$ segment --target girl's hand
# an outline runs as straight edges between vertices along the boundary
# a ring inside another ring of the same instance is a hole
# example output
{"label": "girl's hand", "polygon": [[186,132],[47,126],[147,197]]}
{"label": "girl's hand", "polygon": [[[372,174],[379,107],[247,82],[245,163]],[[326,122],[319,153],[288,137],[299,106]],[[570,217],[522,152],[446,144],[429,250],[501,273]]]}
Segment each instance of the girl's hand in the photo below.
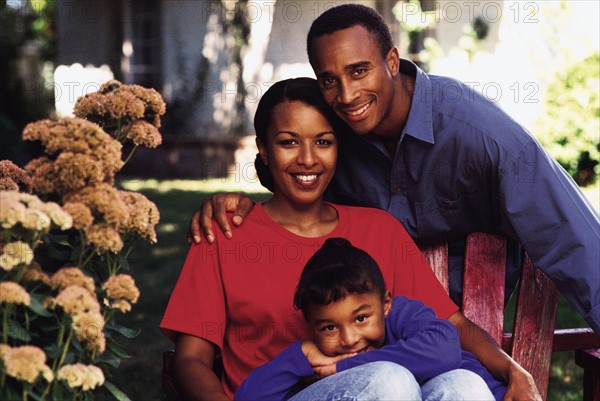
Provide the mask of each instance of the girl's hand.
{"label": "girl's hand", "polygon": [[356,355],[356,353],[343,354],[332,357],[323,354],[313,341],[307,340],[302,341],[302,350],[308,361],[311,365],[316,376],[320,379],[328,376],[337,373],[336,364],[339,361]]}

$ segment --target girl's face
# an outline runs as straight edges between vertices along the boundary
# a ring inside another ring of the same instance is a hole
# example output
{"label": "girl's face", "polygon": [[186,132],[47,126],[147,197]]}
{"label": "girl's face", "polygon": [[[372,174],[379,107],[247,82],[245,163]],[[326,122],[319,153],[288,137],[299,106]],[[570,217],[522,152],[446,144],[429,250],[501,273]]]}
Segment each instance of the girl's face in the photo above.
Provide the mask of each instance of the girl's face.
{"label": "girl's face", "polygon": [[298,206],[307,206],[321,201],[323,194],[334,174],[337,158],[337,141],[332,128],[325,117],[315,108],[299,101],[279,103],[274,109],[271,122],[267,132],[267,143],[263,144],[257,139],[257,144],[261,158],[268,167],[274,180],[274,199],[286,200],[291,204]]}
{"label": "girl's face", "polygon": [[364,294],[347,294],[344,298],[326,305],[313,304],[309,306],[307,314],[309,324],[313,330],[315,343],[325,355],[333,356],[351,353],[358,353],[380,348],[385,342],[385,320],[392,306],[391,295],[388,291],[382,301],[380,294],[371,292]]}

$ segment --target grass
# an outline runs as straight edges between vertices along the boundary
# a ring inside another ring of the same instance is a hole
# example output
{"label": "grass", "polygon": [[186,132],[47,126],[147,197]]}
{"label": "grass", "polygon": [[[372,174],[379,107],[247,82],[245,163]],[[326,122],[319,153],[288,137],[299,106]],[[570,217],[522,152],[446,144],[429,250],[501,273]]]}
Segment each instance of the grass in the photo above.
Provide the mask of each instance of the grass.
{"label": "grass", "polygon": [[[130,396],[132,401],[161,401],[165,399],[160,386],[160,376],[162,365],[162,352],[174,346],[158,331],[158,326],[187,252],[188,247],[186,235],[190,217],[197,209],[202,199],[216,192],[237,191],[245,192],[257,200],[264,199],[268,196],[258,184],[233,183],[218,179],[205,181],[172,180],[168,181],[146,180],[131,180],[120,183],[125,189],[138,191],[144,194],[157,205],[161,213],[161,222],[157,227],[158,243],[154,245],[142,244],[135,250],[130,260],[132,273],[141,291],[141,296],[138,303],[130,314],[119,322],[130,327],[141,329],[141,334],[135,339],[123,344],[133,358],[124,361],[110,380]],[[582,398],[582,370],[574,364],[572,353],[560,353],[553,356],[552,373],[548,401],[578,400]],[[586,324],[582,319],[562,298],[559,305],[558,327],[579,327]],[[597,187],[585,191],[597,208],[600,200]],[[99,400],[108,400],[113,398],[100,396]]]}
{"label": "grass", "polygon": [[[161,214],[161,220],[157,228],[158,243],[153,245],[141,243],[130,258],[131,271],[141,292],[140,299],[131,312],[118,322],[129,327],[141,329],[140,336],[123,344],[125,348],[132,355],[132,359],[124,360],[110,380],[128,395],[132,401],[160,401],[165,399],[160,386],[160,376],[162,365],[162,352],[174,346],[157,329],[188,250],[186,235],[190,217],[197,209],[203,198],[217,192],[236,190],[242,190],[257,199],[263,199],[268,195],[258,187],[249,185],[234,185],[220,180],[202,181],[166,181],[144,180],[142,181],[125,181],[121,183],[124,188],[141,192],[157,205]],[[111,396],[99,395],[100,400],[112,400]]]}

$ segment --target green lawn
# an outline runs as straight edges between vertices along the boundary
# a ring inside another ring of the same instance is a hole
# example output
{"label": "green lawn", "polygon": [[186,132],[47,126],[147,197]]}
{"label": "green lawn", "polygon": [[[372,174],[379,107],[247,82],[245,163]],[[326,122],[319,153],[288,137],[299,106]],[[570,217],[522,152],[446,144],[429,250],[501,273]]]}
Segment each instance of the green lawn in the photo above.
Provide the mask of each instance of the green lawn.
{"label": "green lawn", "polygon": [[[205,196],[217,192],[240,190],[250,194],[255,199],[265,199],[268,195],[255,185],[242,185],[221,180],[199,181],[157,181],[153,180],[137,181],[123,181],[122,186],[128,190],[140,191],[157,205],[161,213],[161,221],[157,228],[158,243],[154,245],[141,244],[131,257],[132,273],[141,291],[141,297],[131,313],[121,320],[121,324],[142,329],[140,336],[124,345],[134,357],[124,361],[111,380],[127,393],[133,401],[153,401],[164,400],[160,386],[160,377],[162,361],[162,352],[173,345],[158,331],[158,325],[187,252],[186,233],[190,217]],[[581,369],[574,365],[572,353],[555,354],[552,367],[552,376],[548,400],[581,400],[582,374]],[[558,319],[558,327],[578,327],[585,323],[570,307],[567,303],[561,300]],[[598,208],[598,186],[586,192]],[[111,399],[100,395],[99,399]]]}

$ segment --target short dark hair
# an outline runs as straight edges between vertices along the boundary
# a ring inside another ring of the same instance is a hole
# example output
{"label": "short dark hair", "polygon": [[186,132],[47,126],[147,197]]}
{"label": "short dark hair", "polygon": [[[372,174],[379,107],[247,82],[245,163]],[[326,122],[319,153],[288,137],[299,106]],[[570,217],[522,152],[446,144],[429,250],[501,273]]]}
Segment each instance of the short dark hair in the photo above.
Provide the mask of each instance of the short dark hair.
{"label": "short dark hair", "polygon": [[386,293],[385,281],[378,265],[374,259],[365,251],[355,247],[347,240],[343,238],[329,238],[317,252],[309,259],[302,272],[294,297],[294,307],[301,310],[306,318],[309,305],[326,305],[344,298],[349,294],[358,294],[375,293],[380,295],[383,301]]}
{"label": "short dark hair", "polygon": [[[254,119],[254,126],[257,138],[264,144],[267,145],[267,131],[272,121],[273,111],[277,105],[286,102],[301,102],[318,110],[327,119],[335,133],[342,129],[341,122],[331,109],[325,102],[320,93],[317,81],[312,78],[302,77],[283,80],[275,83],[263,94],[258,104]],[[263,162],[258,154],[255,160],[255,166],[259,180],[263,186],[271,191],[274,191],[274,183],[268,168]]]}
{"label": "short dark hair", "polygon": [[362,26],[370,32],[374,37],[379,47],[382,57],[385,58],[387,54],[394,46],[394,42],[391,33],[387,24],[383,17],[375,10],[366,6],[358,4],[344,4],[329,9],[314,20],[310,28],[307,38],[307,52],[310,64],[312,64],[311,56],[313,51],[313,43],[316,38],[358,25]]}

